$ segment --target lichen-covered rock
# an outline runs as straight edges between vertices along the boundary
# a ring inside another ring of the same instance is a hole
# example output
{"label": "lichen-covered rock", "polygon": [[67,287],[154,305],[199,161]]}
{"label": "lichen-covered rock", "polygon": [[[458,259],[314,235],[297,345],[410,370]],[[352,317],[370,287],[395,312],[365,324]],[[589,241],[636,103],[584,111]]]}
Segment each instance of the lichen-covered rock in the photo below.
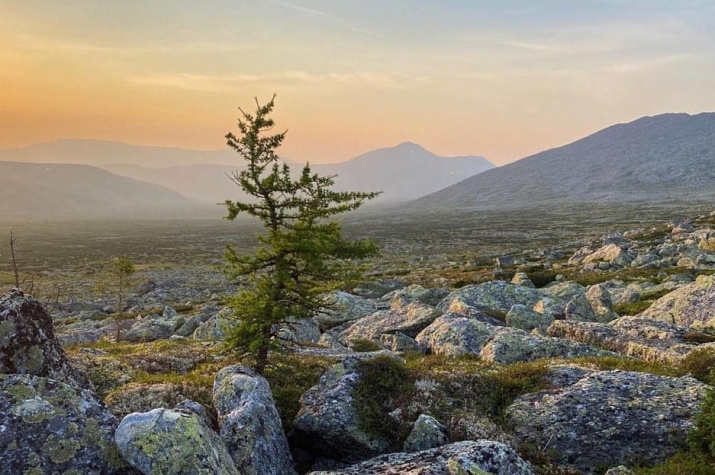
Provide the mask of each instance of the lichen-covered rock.
{"label": "lichen-covered rock", "polygon": [[398,354],[408,352],[417,352],[424,353],[425,349],[423,345],[420,344],[413,338],[400,332],[397,332],[393,334],[383,334],[380,340],[381,344],[394,353]]}
{"label": "lichen-covered rock", "polygon": [[590,263],[607,262],[610,266],[617,267],[624,267],[629,266],[633,259],[633,257],[623,248],[616,244],[609,244],[586,256],[583,260],[584,263]]}
{"label": "lichen-covered rock", "polygon": [[[98,341],[102,338],[116,333],[116,322],[111,318],[106,318],[102,320],[82,320],[66,325],[58,325],[55,329],[55,335],[59,342],[63,346],[69,346],[81,344],[93,343]],[[130,321],[127,325],[131,324]]]}
{"label": "lichen-covered rock", "polygon": [[586,356],[600,356],[613,355],[613,353],[596,348],[583,343],[557,338],[544,337],[528,333],[522,330],[510,328],[499,328],[490,338],[478,354],[486,361],[507,364],[544,358],[572,358]]}
{"label": "lichen-covered rock", "polygon": [[597,320],[600,322],[609,322],[619,317],[613,309],[613,303],[609,292],[605,285],[597,284],[589,287],[586,293],[586,297],[597,316]]}
{"label": "lichen-covered rock", "polygon": [[215,315],[211,316],[196,329],[192,335],[192,339],[199,340],[219,341],[224,339],[231,325],[230,316],[232,312],[228,309],[223,309]]}
{"label": "lichen-covered rock", "polygon": [[385,280],[365,282],[359,285],[353,291],[355,294],[364,298],[373,299],[380,298],[393,291],[404,288],[406,284],[400,281],[393,279],[385,279]]}
{"label": "lichen-covered rock", "polygon": [[317,315],[314,318],[322,331],[324,331],[350,321],[354,321],[372,314],[377,311],[377,307],[374,302],[365,298],[342,291],[336,291],[326,295],[325,300],[325,308]]}
{"label": "lichen-covered rock", "polygon": [[576,282],[568,281],[564,282],[554,282],[541,289],[542,292],[551,298],[540,302],[546,307],[542,309],[535,307],[536,311],[546,314],[548,313],[553,314],[558,319],[566,318],[565,319],[581,321],[596,321],[597,317],[586,295],[586,288]]}
{"label": "lichen-covered rock", "polygon": [[293,463],[287,440],[272,395],[268,381],[249,368],[241,366],[230,366],[220,370],[215,379],[213,399],[218,418],[220,434],[241,475],[294,475]]}
{"label": "lichen-covered rock", "polygon": [[446,427],[434,418],[428,415],[421,414],[415,422],[411,431],[403,445],[403,452],[417,452],[443,446],[449,444],[449,437]]}
{"label": "lichen-covered rock", "polygon": [[622,465],[617,467],[612,468],[607,471],[606,471],[604,475],[635,475],[635,473],[626,467]]}
{"label": "lichen-covered rock", "polygon": [[413,284],[405,288],[393,291],[384,296],[379,300],[389,302],[394,298],[398,296],[407,298],[409,300],[419,302],[431,306],[435,306],[445,297],[451,292],[445,288],[425,288],[417,284]]}
{"label": "lichen-covered rock", "polygon": [[547,330],[547,335],[578,341],[611,351],[649,361],[675,364],[691,351],[698,347],[698,343],[687,338],[694,333],[691,329],[648,318],[636,317],[622,317],[607,324],[589,322],[555,321]]}
{"label": "lichen-covered rock", "polygon": [[695,323],[702,323],[707,322],[715,318],[715,276],[703,276],[698,277],[696,282],[686,285],[662,297],[652,304],[650,308],[641,314],[642,317],[653,318],[659,320],[684,326],[691,326]]}
{"label": "lichen-covered rock", "polygon": [[[163,316],[150,316],[143,319],[134,325],[131,330],[122,335],[122,339],[129,342],[149,342],[169,338],[182,326],[186,323],[185,318],[180,316],[167,317]],[[166,310],[163,312],[167,315],[173,315],[173,313]],[[172,307],[166,307],[168,310]]]}
{"label": "lichen-covered rock", "polygon": [[228,451],[217,434],[205,424],[201,417],[191,412],[158,408],[145,413],[132,413],[123,419],[116,431],[115,437],[116,443],[123,457],[143,474],[150,475],[158,474],[167,475],[212,475],[216,474],[239,475]]}
{"label": "lichen-covered rock", "polygon": [[113,436],[117,423],[116,419],[91,391],[78,388],[57,380],[25,374],[8,375],[0,374],[0,472],[10,474],[42,474],[46,473],[109,474],[130,473],[115,446]]}
{"label": "lichen-covered rock", "polygon": [[531,288],[535,288],[534,284],[525,272],[516,272],[514,276],[511,281],[513,284]]}
{"label": "lichen-covered rock", "polygon": [[135,412],[145,412],[159,408],[173,407],[187,397],[183,392],[182,386],[177,384],[155,384],[129,383],[110,393],[105,400],[106,403],[115,415],[122,417]]}
{"label": "lichen-covered rock", "polygon": [[317,385],[306,392],[301,399],[301,407],[294,422],[294,444],[318,456],[333,459],[360,460],[389,451],[389,441],[366,433],[361,427],[356,409],[353,405],[353,392],[361,377],[357,371],[358,358],[347,358],[332,367],[322,375]]}
{"label": "lichen-covered rock", "polygon": [[543,334],[549,326],[554,320],[554,316],[550,313],[539,313],[523,305],[515,305],[510,309],[505,318],[506,325],[510,327],[528,331],[535,330]]}
{"label": "lichen-covered rock", "polygon": [[340,334],[338,338],[344,345],[355,339],[366,339],[376,341],[380,340],[381,335],[399,332],[409,336],[414,337],[436,319],[440,313],[433,307],[416,302],[410,302],[403,305],[397,303],[388,310],[379,311],[356,322]]}
{"label": "lichen-covered rock", "polygon": [[312,472],[308,475],[389,475],[404,474],[437,475],[533,475],[533,471],[528,463],[521,459],[515,451],[502,443],[485,440],[459,442],[432,449],[414,453],[399,453],[380,456],[343,469],[328,471]]}
{"label": "lichen-covered rock", "polygon": [[55,379],[82,388],[89,388],[90,384],[83,374],[71,367],[61,346],[55,336],[51,317],[37,300],[25,295],[20,290],[13,290],[0,297],[0,373],[9,374],[27,374]]}
{"label": "lichen-covered rock", "polygon": [[455,312],[461,307],[471,307],[487,314],[498,313],[505,315],[514,305],[521,304],[531,308],[539,301],[543,299],[544,295],[541,291],[501,281],[496,281],[475,285],[469,285],[455,290],[441,301],[436,308],[443,312]]}
{"label": "lichen-covered rock", "polygon": [[552,460],[559,464],[571,465],[590,474],[603,464],[612,465],[640,462],[657,463],[680,449],[709,386],[690,377],[674,378],[642,373],[615,371],[593,371],[571,386],[520,396],[507,410],[507,417],[517,436],[524,442],[540,447],[549,447],[553,452]]}
{"label": "lichen-covered rock", "polygon": [[487,342],[496,332],[500,327],[481,321],[473,316],[465,316],[460,314],[448,313],[438,318],[416,337],[416,341],[424,346],[433,354],[452,356],[459,356],[469,354],[479,354]]}

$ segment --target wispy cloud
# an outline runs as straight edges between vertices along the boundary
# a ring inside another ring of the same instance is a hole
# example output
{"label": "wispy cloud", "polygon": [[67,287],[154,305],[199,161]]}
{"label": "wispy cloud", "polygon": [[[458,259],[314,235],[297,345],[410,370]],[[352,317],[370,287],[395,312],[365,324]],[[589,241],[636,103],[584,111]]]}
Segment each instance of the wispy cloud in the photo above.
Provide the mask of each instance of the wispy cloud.
{"label": "wispy cloud", "polygon": [[426,82],[428,78],[401,74],[362,72],[338,73],[334,72],[320,74],[303,71],[289,71],[275,74],[247,74],[213,75],[180,74],[166,75],[136,76],[126,79],[133,84],[176,88],[187,90],[209,92],[227,92],[244,85],[284,86],[297,85],[334,85],[361,86],[385,89],[404,88],[408,83],[417,84]]}
{"label": "wispy cloud", "polygon": [[292,10],[297,11],[311,15],[321,17],[329,20],[348,30],[362,35],[374,37],[379,37],[384,36],[379,33],[369,29],[359,27],[335,15],[319,10],[279,0],[268,0],[272,3]]}

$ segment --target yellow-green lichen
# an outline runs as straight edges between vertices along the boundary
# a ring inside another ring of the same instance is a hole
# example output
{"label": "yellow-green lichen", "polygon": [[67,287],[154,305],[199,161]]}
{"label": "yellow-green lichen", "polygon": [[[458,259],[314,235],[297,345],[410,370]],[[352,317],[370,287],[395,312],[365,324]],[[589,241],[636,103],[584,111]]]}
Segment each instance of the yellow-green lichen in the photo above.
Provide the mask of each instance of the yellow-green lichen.
{"label": "yellow-green lichen", "polygon": [[463,463],[453,458],[450,458],[447,463],[447,467],[450,475],[488,475],[488,472],[484,471],[478,466],[474,463],[469,463],[469,467],[465,467]]}
{"label": "yellow-green lichen", "polygon": [[63,463],[72,459],[80,448],[80,443],[76,440],[68,439],[64,439],[52,434],[47,438],[45,443],[43,446],[43,453],[49,456],[50,459],[55,463]]}
{"label": "yellow-green lichen", "polygon": [[42,469],[35,467],[36,468],[31,468],[24,472],[23,475],[43,475],[44,473]]}
{"label": "yellow-green lichen", "polygon": [[21,384],[15,384],[5,389],[6,392],[12,396],[13,402],[18,403],[28,399],[34,398],[36,394],[33,388],[20,383]]}
{"label": "yellow-green lichen", "polygon": [[12,359],[12,360],[16,367],[21,368],[30,373],[36,373],[43,369],[44,357],[42,350],[39,346],[34,346],[27,349],[22,348],[17,349]]}
{"label": "yellow-green lichen", "polygon": [[14,331],[14,322],[11,320],[6,320],[0,323],[0,346],[5,346],[10,342],[10,337]]}

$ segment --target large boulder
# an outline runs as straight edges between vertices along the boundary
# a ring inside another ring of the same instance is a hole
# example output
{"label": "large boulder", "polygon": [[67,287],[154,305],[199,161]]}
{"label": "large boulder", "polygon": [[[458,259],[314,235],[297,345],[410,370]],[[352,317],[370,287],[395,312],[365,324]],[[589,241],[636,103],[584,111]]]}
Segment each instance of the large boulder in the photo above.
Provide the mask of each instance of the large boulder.
{"label": "large boulder", "polygon": [[641,314],[642,317],[653,318],[659,320],[684,326],[693,326],[698,325],[715,330],[715,276],[703,276],[697,278],[696,282],[684,286],[662,297],[652,304],[650,308]]}
{"label": "large boulder", "polygon": [[93,474],[110,474],[131,473],[115,447],[113,436],[118,421],[92,392],[54,379],[26,374],[0,375],[0,472],[10,474],[58,474],[62,473]]}
{"label": "large boulder", "polygon": [[629,356],[635,357],[648,361],[675,364],[690,352],[698,347],[698,343],[691,338],[698,334],[688,328],[648,318],[636,317],[622,317],[607,324],[588,322],[556,321],[547,329],[547,334],[554,337],[570,339]]}
{"label": "large boulder", "polygon": [[544,294],[538,290],[501,281],[495,281],[476,285],[469,285],[455,290],[441,301],[436,308],[443,312],[465,313],[459,310],[466,308],[471,308],[490,315],[499,315],[503,318],[514,305],[521,304],[532,308],[536,303],[544,298]]}
{"label": "large boulder", "polygon": [[613,309],[613,303],[608,289],[603,284],[597,284],[589,287],[586,293],[586,297],[597,316],[597,320],[600,322],[609,322],[619,317]]}
{"label": "large boulder", "polygon": [[538,447],[549,447],[554,463],[573,466],[587,473],[593,473],[599,466],[628,465],[641,462],[656,463],[681,449],[693,424],[693,419],[709,387],[691,377],[673,378],[644,373],[616,371],[593,371],[569,386],[520,396],[507,408],[507,418],[517,436],[525,443]]}
{"label": "large boulder", "polygon": [[[134,325],[130,331],[122,335],[122,339],[129,342],[149,342],[157,340],[167,339],[186,323],[186,318],[176,315],[172,307],[166,307],[163,316],[149,316],[143,319]],[[171,311],[166,310],[171,308]]]}
{"label": "large boulder", "polygon": [[411,431],[403,445],[403,452],[416,452],[431,449],[449,444],[449,436],[446,427],[434,418],[422,413],[414,423]]}
{"label": "large boulder", "polygon": [[61,346],[55,336],[51,317],[38,301],[18,290],[14,290],[0,297],[0,373],[11,374],[27,374],[55,379],[82,388],[89,388],[90,384],[84,375],[71,367]]}
{"label": "large boulder", "polygon": [[543,334],[549,326],[554,320],[554,315],[547,313],[540,313],[523,305],[515,305],[510,309],[505,318],[506,324],[510,327],[529,331],[534,330]]}
{"label": "large boulder", "polygon": [[133,413],[126,416],[117,429],[115,436],[116,443],[123,457],[143,474],[148,475],[158,474],[167,475],[212,475],[217,474],[240,475],[220,437],[204,421],[200,416],[192,412],[158,408],[145,413]]}
{"label": "large boulder", "polygon": [[232,324],[231,319],[231,310],[227,308],[220,310],[216,315],[211,316],[198,326],[192,335],[192,338],[196,340],[204,340],[219,341],[224,339]]}
{"label": "large boulder", "polygon": [[308,475],[394,475],[398,474],[441,475],[533,475],[533,471],[528,463],[521,459],[515,451],[502,443],[485,440],[459,442],[437,448],[414,453],[399,453],[386,455],[362,462],[343,469],[328,471],[312,472]]}
{"label": "large boulder", "polygon": [[317,316],[313,317],[322,331],[324,331],[347,322],[357,320],[372,314],[377,311],[377,307],[374,302],[365,298],[342,291],[335,291],[324,296],[325,306]]}
{"label": "large boulder", "polygon": [[322,375],[317,385],[308,390],[301,398],[301,407],[294,422],[294,435],[293,440],[295,444],[322,458],[352,460],[360,460],[376,455],[387,452],[390,446],[389,441],[369,434],[362,429],[358,416],[357,410],[354,406],[353,392],[360,379],[360,375],[357,370],[358,359],[350,357],[335,365]]}
{"label": "large boulder", "polygon": [[106,318],[101,320],[82,320],[66,325],[58,326],[55,330],[56,337],[62,346],[68,346],[98,342],[102,338],[116,333],[116,322],[111,318]]}
{"label": "large boulder", "polygon": [[410,300],[419,302],[428,305],[435,306],[445,297],[451,292],[447,288],[425,288],[417,284],[413,284],[405,288],[393,291],[384,296],[379,300],[389,302],[396,297],[404,297]]}
{"label": "large boulder", "polygon": [[582,263],[595,263],[606,262],[612,267],[620,268],[629,266],[634,258],[622,247],[616,244],[609,244],[600,248],[594,252],[588,255],[583,259]]}
{"label": "large boulder", "polygon": [[352,340],[363,339],[379,341],[382,334],[392,334],[400,332],[413,338],[436,319],[439,313],[434,307],[416,302],[410,302],[403,305],[398,301],[388,310],[379,311],[356,322],[338,336],[340,342],[346,345]]}
{"label": "large boulder", "polygon": [[453,313],[448,313],[438,318],[416,337],[416,341],[425,347],[433,354],[452,356],[458,356],[470,354],[479,354],[488,341],[497,331],[500,327],[485,322],[486,317],[480,319],[476,317]]}
{"label": "large boulder", "polygon": [[600,356],[613,355],[613,353],[596,348],[583,343],[557,338],[546,337],[528,333],[522,330],[511,328],[499,328],[491,337],[478,354],[486,361],[507,364],[544,358],[573,358],[587,356]]}
{"label": "large boulder", "polygon": [[[545,299],[534,308],[541,313],[553,314],[556,318],[583,321],[596,321],[597,317],[586,295],[587,289],[577,282],[569,281],[563,282],[554,282],[539,290],[551,298]],[[544,307],[542,310],[538,307]]]}
{"label": "large boulder", "polygon": [[241,475],[290,475],[295,473],[287,440],[273,399],[268,381],[249,368],[242,366],[230,366],[220,370],[215,379],[213,401],[217,412],[221,438],[224,442]]}

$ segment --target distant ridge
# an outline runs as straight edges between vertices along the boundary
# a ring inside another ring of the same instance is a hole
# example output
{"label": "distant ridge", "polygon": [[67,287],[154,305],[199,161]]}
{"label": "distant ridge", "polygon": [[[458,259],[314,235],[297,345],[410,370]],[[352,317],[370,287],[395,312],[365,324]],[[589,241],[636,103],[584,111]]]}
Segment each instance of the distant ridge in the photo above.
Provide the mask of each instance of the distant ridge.
{"label": "distant ridge", "polygon": [[697,115],[679,114],[667,114],[641,118],[630,123],[614,125],[570,144],[542,152],[472,177],[410,203],[411,208],[495,208],[518,207],[565,202],[595,202],[599,203],[667,200],[705,200],[715,198],[715,113],[702,113]]}
{"label": "distant ridge", "polygon": [[0,219],[70,219],[132,217],[158,217],[181,213],[196,206],[195,202],[171,190],[113,174],[101,169],[85,165],[0,162]]}
{"label": "distant ridge", "polygon": [[[100,167],[113,173],[168,188],[204,203],[215,203],[242,197],[236,186],[227,176],[243,164],[233,150],[204,151],[130,145],[120,143],[90,140],[64,140],[29,147],[0,150],[0,160],[51,163],[79,163]],[[369,191],[383,191],[382,195],[375,201],[384,203],[405,202],[436,191],[494,166],[484,158],[479,156],[457,157],[440,157],[413,143],[404,143],[396,146],[374,150],[347,161],[333,164],[311,164],[312,171],[326,175],[337,175],[336,188],[340,190]],[[288,161],[297,174],[304,164]]]}

